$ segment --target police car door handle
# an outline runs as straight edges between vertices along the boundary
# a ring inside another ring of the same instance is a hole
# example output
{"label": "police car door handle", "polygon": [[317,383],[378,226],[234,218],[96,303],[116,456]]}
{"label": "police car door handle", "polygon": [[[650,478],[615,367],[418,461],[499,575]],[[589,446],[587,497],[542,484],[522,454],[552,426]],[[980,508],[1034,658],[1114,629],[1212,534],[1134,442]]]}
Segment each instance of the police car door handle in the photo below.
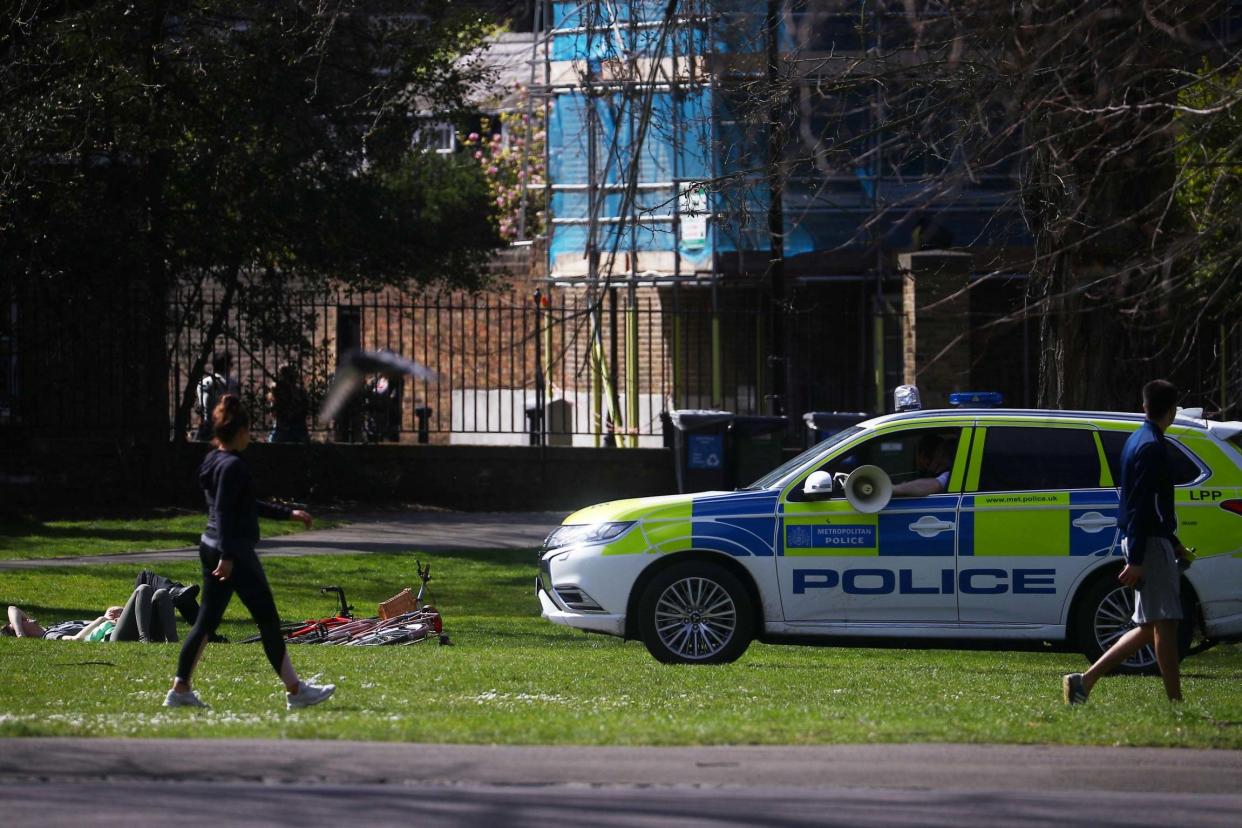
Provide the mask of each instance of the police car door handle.
{"label": "police car door handle", "polygon": [[1096,511],[1092,511],[1083,514],[1078,518],[1072,521],[1072,525],[1088,533],[1097,533],[1109,528],[1113,528],[1117,526],[1117,519],[1114,517],[1108,517]]}
{"label": "police car door handle", "polygon": [[955,530],[956,526],[955,522],[944,521],[928,514],[909,524],[909,529],[924,538],[929,538],[934,537],[945,531],[951,531]]}

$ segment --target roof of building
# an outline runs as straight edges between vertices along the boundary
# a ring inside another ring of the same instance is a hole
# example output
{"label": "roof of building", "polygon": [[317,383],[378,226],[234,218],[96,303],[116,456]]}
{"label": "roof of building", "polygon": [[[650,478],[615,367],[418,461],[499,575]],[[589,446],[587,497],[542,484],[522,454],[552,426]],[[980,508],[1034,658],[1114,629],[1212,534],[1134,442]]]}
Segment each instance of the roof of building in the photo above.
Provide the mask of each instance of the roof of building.
{"label": "roof of building", "polygon": [[521,98],[519,88],[527,86],[531,79],[531,61],[536,57],[533,50],[536,34],[527,32],[506,32],[489,37],[482,58],[494,74],[489,83],[475,90],[471,100],[479,109],[489,112],[500,112],[514,109],[519,105]]}

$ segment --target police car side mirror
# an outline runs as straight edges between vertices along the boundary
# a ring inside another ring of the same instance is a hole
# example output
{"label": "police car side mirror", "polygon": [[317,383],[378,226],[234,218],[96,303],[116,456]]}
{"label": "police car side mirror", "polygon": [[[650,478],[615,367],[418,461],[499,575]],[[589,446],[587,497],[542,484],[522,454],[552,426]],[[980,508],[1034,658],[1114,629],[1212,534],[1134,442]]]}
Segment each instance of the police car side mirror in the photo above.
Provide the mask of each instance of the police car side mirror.
{"label": "police car side mirror", "polygon": [[803,493],[807,500],[812,501],[826,500],[842,494],[840,483],[833,475],[825,471],[817,471],[810,474],[804,482]]}

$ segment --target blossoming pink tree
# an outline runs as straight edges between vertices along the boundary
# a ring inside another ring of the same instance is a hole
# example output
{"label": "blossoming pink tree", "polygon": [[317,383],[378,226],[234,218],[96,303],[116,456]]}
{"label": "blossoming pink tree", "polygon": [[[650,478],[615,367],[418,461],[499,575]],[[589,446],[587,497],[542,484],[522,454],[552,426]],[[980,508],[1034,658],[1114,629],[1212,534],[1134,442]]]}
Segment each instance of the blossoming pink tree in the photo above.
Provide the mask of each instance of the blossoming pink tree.
{"label": "blossoming pink tree", "polygon": [[[518,240],[523,232],[526,239],[543,233],[546,212],[545,195],[545,166],[546,118],[544,108],[539,102],[529,107],[529,91],[520,82],[515,88],[518,94],[513,108],[497,115],[483,117],[479,132],[473,132],[461,138],[466,149],[481,166],[492,193],[495,206],[493,215],[502,238],[509,241]],[[523,190],[525,190],[525,224],[522,226]]]}

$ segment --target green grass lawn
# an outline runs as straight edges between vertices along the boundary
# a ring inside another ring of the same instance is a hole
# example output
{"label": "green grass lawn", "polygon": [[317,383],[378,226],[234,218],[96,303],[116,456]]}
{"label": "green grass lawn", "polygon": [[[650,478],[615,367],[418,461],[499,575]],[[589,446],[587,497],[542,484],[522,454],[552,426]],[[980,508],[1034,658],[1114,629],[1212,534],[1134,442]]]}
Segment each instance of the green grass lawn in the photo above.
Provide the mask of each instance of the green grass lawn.
{"label": "green grass lawn", "polygon": [[[34,519],[0,519],[0,560],[88,556],[196,546],[205,524],[205,515],[201,512],[176,511],[167,513],[126,519],[74,520],[41,521]],[[262,537],[274,537],[304,530],[299,522],[259,519]],[[339,521],[316,518],[314,528],[321,529],[340,525]]]}
{"label": "green grass lawn", "polygon": [[[930,741],[1147,745],[1242,748],[1242,649],[1224,646],[1185,662],[1186,704],[1166,704],[1157,678],[1114,677],[1101,684],[1087,706],[1067,709],[1060,701],[1060,675],[1085,665],[1081,656],[1067,653],[753,646],[738,663],[719,667],[663,666],[654,661],[640,644],[569,631],[539,620],[532,590],[535,556],[524,551],[424,555],[433,565],[433,590],[457,646],[386,648],[294,647],[292,653],[301,672],[338,683],[338,696],[319,709],[287,713],[278,684],[257,645],[210,645],[195,683],[212,711],[165,710],[159,706],[175,666],[177,645],[96,644],[0,639],[5,678],[0,683],[0,736],[41,735],[320,738],[483,743],[673,745]],[[327,614],[333,601],[317,592],[320,584],[341,584],[361,612],[413,581],[413,555],[277,558],[266,564],[285,618]],[[43,620],[90,616],[129,593],[134,567],[119,565],[0,574],[0,602],[27,607]],[[232,606],[223,632],[236,640],[252,630],[240,605]],[[159,571],[188,582],[197,576],[192,564],[169,564]]]}

